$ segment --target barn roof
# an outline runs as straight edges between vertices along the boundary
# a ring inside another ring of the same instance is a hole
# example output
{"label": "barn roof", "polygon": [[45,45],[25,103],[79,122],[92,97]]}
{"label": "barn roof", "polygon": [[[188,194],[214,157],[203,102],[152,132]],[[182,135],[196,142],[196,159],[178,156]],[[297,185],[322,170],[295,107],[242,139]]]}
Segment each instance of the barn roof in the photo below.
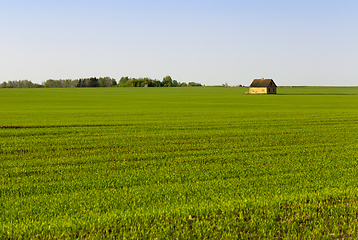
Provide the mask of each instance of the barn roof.
{"label": "barn roof", "polygon": [[271,87],[269,86],[277,87],[273,80],[274,79],[254,79],[250,86],[251,87]]}

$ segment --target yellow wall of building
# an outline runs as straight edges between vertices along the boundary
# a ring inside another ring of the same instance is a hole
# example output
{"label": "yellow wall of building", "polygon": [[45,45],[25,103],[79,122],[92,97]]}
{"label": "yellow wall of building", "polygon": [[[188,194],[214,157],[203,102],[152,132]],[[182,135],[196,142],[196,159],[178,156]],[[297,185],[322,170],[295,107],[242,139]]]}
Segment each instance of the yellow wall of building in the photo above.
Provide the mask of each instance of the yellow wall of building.
{"label": "yellow wall of building", "polygon": [[267,94],[267,88],[250,88],[249,93],[252,94]]}
{"label": "yellow wall of building", "polygon": [[270,90],[268,93],[268,88],[264,87],[264,88],[251,87],[249,90],[249,93],[252,94],[276,94],[276,88],[270,88]]}

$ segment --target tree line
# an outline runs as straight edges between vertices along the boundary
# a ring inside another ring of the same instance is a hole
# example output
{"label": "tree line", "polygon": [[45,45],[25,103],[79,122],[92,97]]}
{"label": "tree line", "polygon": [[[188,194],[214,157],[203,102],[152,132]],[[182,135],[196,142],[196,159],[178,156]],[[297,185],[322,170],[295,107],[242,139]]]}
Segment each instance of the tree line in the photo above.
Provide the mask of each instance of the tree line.
{"label": "tree line", "polygon": [[187,83],[183,82],[179,82],[176,80],[174,80],[169,76],[164,77],[162,81],[156,80],[158,79],[144,78],[131,78],[127,77],[123,77],[119,80],[118,87],[185,87],[190,86],[188,87],[199,86],[203,86],[199,83],[191,82]]}
{"label": "tree line", "polygon": [[127,76],[121,78],[118,83],[114,78],[107,77],[103,77],[97,78],[96,77],[75,79],[58,79],[60,80],[49,79],[45,81],[40,84],[32,83],[31,81],[25,80],[3,82],[0,86],[2,88],[42,88],[40,87],[49,88],[65,88],[88,87],[186,87],[203,86],[199,83],[191,82],[187,83],[174,80],[169,76],[164,77],[162,81],[155,79],[147,78],[130,78]]}
{"label": "tree line", "polygon": [[30,82],[32,81],[26,80],[16,80],[14,81],[10,81],[6,82],[4,81],[0,86],[2,88],[40,88],[44,87],[43,85],[35,83]]}
{"label": "tree line", "polygon": [[101,77],[99,78],[93,77],[89,78],[82,78],[73,80],[71,79],[61,80],[63,79],[57,80],[50,79],[44,82],[43,83],[44,87],[47,88],[64,88],[85,87],[112,87],[117,85],[117,81],[113,78],[107,77]]}

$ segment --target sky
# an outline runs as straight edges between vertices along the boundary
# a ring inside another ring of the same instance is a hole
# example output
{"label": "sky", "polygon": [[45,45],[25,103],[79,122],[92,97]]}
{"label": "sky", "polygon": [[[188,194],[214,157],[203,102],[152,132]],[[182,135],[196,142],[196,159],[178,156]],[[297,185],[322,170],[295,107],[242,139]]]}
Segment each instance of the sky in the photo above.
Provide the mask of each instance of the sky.
{"label": "sky", "polygon": [[0,82],[12,80],[30,80],[35,83],[40,83],[49,79],[71,79],[109,76],[118,80],[124,75],[135,78],[144,77],[161,80],[168,75],[180,82],[197,82],[207,85],[220,85],[226,83],[231,86],[248,85],[256,78],[272,78],[278,86],[358,86],[358,0],[184,0],[117,0],[27,0],[0,1]]}

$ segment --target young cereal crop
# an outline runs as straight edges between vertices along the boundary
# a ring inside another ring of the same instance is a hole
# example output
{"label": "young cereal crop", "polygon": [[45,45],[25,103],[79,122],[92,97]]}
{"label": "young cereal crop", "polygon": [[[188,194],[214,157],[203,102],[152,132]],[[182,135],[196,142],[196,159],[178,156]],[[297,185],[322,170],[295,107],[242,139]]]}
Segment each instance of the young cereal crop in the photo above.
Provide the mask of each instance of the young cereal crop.
{"label": "young cereal crop", "polygon": [[26,89],[0,89],[0,239],[93,239],[100,238],[117,239],[220,238],[224,239],[281,238],[357,238],[358,216],[358,107],[358,88],[280,88],[277,95],[244,95],[245,88],[225,88],[204,87],[190,88]]}

